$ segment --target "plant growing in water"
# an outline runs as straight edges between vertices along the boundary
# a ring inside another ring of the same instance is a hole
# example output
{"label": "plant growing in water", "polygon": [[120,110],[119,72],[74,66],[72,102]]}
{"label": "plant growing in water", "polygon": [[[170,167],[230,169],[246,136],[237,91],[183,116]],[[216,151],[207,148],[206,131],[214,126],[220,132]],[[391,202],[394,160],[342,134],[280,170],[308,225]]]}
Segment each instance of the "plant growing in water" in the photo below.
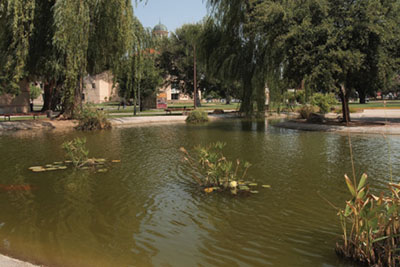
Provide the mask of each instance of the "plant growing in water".
{"label": "plant growing in water", "polygon": [[[250,189],[258,184],[244,181],[247,175],[248,170],[251,166],[251,164],[247,162],[242,163],[238,158],[235,163],[229,160],[223,155],[222,150],[225,146],[225,144],[220,142],[215,143],[212,143],[207,146],[195,146],[196,156],[191,156],[185,148],[181,147],[180,150],[184,155],[183,159],[187,164],[192,172],[191,174],[194,179],[200,186],[204,187],[204,191],[209,193],[213,191],[221,191],[230,190],[233,195],[243,191],[247,192],[258,193],[257,191]],[[267,188],[270,186],[264,185],[263,187]]]}
{"label": "plant growing in water", "polygon": [[370,193],[367,183],[367,175],[363,174],[357,185],[357,180],[352,181],[345,175],[346,184],[352,196],[351,200],[347,201],[345,209],[339,209],[338,213],[343,231],[343,238],[344,244],[340,245],[337,244],[336,252],[341,256],[351,259],[355,261],[373,266],[400,266],[400,223],[399,219],[400,207],[400,184],[389,183],[388,186],[392,195],[386,196],[383,191],[378,197]]}
{"label": "plant growing in water", "polygon": [[71,161],[75,167],[81,167],[85,165],[88,160],[88,156],[89,152],[87,148],[86,147],[86,138],[75,138],[75,139],[71,141],[67,141],[62,144],[62,148],[65,150],[67,158]]}

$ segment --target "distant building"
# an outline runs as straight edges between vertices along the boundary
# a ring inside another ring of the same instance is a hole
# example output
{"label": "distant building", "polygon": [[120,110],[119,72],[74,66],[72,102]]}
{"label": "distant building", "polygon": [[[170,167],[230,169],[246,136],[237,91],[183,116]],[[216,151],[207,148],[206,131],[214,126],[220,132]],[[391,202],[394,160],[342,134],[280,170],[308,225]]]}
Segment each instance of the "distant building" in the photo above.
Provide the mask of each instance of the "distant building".
{"label": "distant building", "polygon": [[25,80],[24,80],[20,82],[20,92],[17,96],[9,95],[11,94],[6,94],[0,95],[0,114],[11,113],[26,113],[30,112],[30,99],[29,84],[30,83]]}
{"label": "distant building", "polygon": [[119,100],[117,88],[113,84],[113,75],[109,72],[104,72],[97,75],[92,76],[88,76],[84,79],[83,102],[88,103],[98,104],[110,101],[115,101]]}
{"label": "distant building", "polygon": [[160,24],[158,24],[154,27],[152,32],[154,36],[159,37],[168,37],[169,32],[168,31],[167,27],[160,22],[158,23]]}

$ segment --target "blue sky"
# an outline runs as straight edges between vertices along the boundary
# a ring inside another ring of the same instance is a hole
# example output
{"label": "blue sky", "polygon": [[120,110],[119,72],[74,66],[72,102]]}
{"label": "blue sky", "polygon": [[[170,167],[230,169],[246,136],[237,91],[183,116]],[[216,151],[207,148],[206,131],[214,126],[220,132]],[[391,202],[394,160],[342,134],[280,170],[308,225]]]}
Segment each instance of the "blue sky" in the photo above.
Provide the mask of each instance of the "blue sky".
{"label": "blue sky", "polygon": [[192,23],[200,21],[207,13],[206,2],[202,0],[148,0],[144,0],[136,6],[133,0],[133,2],[135,15],[139,18],[144,27],[150,27],[152,28],[161,21],[164,25],[166,25],[169,31],[175,31],[175,29],[186,23]]}

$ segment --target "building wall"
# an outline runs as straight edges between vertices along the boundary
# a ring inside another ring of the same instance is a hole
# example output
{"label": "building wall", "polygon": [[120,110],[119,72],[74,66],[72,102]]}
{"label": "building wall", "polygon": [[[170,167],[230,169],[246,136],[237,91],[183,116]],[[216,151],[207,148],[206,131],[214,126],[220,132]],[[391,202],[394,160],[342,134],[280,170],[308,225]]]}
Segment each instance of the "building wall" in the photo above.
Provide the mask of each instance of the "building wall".
{"label": "building wall", "polygon": [[29,91],[29,83],[26,81],[22,81],[20,84],[21,92],[18,96],[14,96],[9,94],[5,94],[0,96],[0,114],[9,113],[26,113],[30,112],[30,105],[29,100],[30,96]]}
{"label": "building wall", "polygon": [[111,74],[107,72],[94,76],[90,76],[86,77],[84,82],[85,84],[84,93],[85,97],[84,102],[97,104],[119,99],[117,92],[117,88],[113,88],[113,78]]}

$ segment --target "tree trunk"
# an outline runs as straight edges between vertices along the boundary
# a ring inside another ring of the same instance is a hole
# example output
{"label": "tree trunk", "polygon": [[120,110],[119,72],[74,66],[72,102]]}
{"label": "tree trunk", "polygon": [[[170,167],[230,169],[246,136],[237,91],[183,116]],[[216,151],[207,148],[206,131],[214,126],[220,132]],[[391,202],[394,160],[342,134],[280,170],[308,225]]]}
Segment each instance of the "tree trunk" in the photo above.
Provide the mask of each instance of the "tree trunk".
{"label": "tree trunk", "polygon": [[360,90],[358,91],[360,104],[365,104],[366,102],[366,94],[364,90]]}
{"label": "tree trunk", "polygon": [[349,103],[349,93],[346,89],[344,85],[342,84],[340,87],[339,97],[341,98],[342,104],[342,114],[343,118],[342,121],[345,122],[346,122],[347,126],[350,121]]}
{"label": "tree trunk", "polygon": [[55,82],[52,79],[52,81],[44,83],[44,103],[41,111],[44,112],[48,110],[49,110],[53,109],[51,108],[52,100],[54,93]]}
{"label": "tree trunk", "polygon": [[62,100],[60,95],[62,84],[60,84],[60,83],[56,85],[54,89],[52,98],[51,105],[50,109],[54,111],[59,110],[61,110],[62,109],[58,106],[61,104],[61,100]]}
{"label": "tree trunk", "polygon": [[76,86],[74,97],[74,102],[72,111],[73,113],[73,117],[75,117],[75,116],[78,111],[78,109],[82,109],[82,103],[83,85],[83,77],[82,75],[78,81],[78,86]]}
{"label": "tree trunk", "polygon": [[252,87],[251,76],[246,73],[246,77],[243,78],[243,93],[242,102],[240,108],[240,112],[245,114],[246,117],[248,117],[252,115],[253,111],[253,104],[251,100],[252,96]]}

